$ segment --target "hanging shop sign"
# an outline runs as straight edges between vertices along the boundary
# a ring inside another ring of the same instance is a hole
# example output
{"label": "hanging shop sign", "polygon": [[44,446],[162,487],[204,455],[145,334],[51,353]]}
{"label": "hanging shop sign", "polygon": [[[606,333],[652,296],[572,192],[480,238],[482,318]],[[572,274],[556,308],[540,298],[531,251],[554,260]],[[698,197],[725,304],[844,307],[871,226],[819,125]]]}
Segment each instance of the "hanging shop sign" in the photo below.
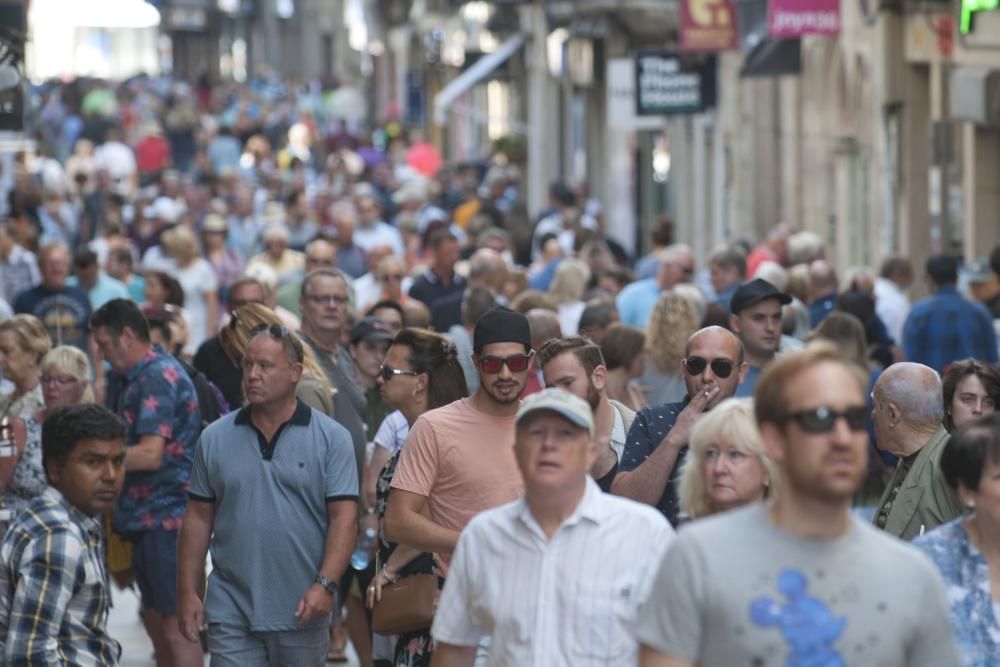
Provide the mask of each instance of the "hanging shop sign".
{"label": "hanging shop sign", "polygon": [[635,56],[636,96],[636,114],[640,116],[700,113],[716,105],[716,60],[714,56],[703,57],[682,55],[663,51],[638,51]]}
{"label": "hanging shop sign", "polygon": [[735,12],[730,0],[680,0],[679,48],[680,52],[716,52],[738,49],[739,43]]}
{"label": "hanging shop sign", "polygon": [[769,34],[774,37],[791,38],[809,35],[837,35],[840,31],[840,0],[769,0]]}

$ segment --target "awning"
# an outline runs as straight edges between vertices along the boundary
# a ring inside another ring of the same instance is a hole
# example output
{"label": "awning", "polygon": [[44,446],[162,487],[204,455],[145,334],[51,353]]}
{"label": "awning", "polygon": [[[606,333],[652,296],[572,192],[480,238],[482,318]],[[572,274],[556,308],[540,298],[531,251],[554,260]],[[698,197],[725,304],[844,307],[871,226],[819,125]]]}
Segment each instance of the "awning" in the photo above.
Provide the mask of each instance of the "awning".
{"label": "awning", "polygon": [[445,86],[434,98],[434,120],[436,124],[443,125],[446,121],[448,108],[462,95],[467,92],[501,66],[524,44],[526,37],[525,33],[520,33],[506,40],[496,51],[485,55]]}

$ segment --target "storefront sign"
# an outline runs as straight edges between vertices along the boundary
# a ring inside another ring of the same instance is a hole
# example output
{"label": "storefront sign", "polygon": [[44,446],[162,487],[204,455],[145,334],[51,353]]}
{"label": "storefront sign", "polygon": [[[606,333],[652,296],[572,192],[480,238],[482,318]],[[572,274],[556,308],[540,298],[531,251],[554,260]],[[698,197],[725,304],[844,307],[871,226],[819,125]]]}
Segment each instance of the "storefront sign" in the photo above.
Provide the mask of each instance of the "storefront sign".
{"label": "storefront sign", "polygon": [[972,25],[973,15],[978,12],[987,11],[994,11],[1000,9],[1000,0],[961,0],[961,9],[959,30],[963,35],[968,34],[972,31]]}
{"label": "storefront sign", "polygon": [[730,0],[680,0],[679,50],[683,52],[715,52],[738,49],[738,34],[734,11]]}
{"label": "storefront sign", "polygon": [[641,51],[636,53],[636,114],[640,116],[699,113],[713,107],[716,101],[716,62],[714,57],[692,60],[669,52]]}
{"label": "storefront sign", "polygon": [[792,38],[807,35],[837,35],[840,31],[840,11],[839,0],[770,0],[769,25],[770,36],[782,38]]}

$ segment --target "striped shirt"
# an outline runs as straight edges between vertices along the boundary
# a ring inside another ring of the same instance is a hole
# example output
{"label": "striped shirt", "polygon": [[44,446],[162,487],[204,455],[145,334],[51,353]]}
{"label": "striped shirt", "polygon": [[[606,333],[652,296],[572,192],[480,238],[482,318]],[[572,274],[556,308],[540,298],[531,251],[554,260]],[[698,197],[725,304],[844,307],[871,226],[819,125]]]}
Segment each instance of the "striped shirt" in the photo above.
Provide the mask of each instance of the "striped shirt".
{"label": "striped shirt", "polygon": [[632,635],[639,606],[646,600],[660,561],[674,535],[669,523],[653,508],[602,493],[594,481],[588,478],[585,494],[574,512],[548,540],[523,498],[475,516],[460,536],[431,631],[435,640],[459,646],[476,646],[483,636],[493,635],[487,666],[579,667],[636,664],[638,646]]}
{"label": "striped shirt", "polygon": [[122,647],[106,633],[109,602],[103,531],[99,521],[82,513],[68,502],[56,488],[48,488],[14,519],[0,546],[0,646],[4,654],[3,665],[30,667],[37,665],[71,665],[83,667],[118,664]]}

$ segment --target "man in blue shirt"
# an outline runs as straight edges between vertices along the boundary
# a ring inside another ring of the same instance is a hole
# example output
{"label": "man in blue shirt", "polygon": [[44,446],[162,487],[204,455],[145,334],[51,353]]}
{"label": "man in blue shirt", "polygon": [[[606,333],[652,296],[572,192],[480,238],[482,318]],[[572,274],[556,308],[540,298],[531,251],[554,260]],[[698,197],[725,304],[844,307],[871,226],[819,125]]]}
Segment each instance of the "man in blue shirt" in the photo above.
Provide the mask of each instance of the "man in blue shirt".
{"label": "man in blue shirt", "polygon": [[657,507],[675,526],[679,518],[677,487],[680,464],[684,457],[691,431],[701,415],[722,401],[734,395],[747,370],[742,345],[732,332],[717,326],[712,326],[697,331],[689,338],[681,367],[688,393],[682,402],[643,408],[637,415],[627,434],[618,474],[612,485],[612,493]]}
{"label": "man in blue shirt", "polygon": [[125,284],[103,272],[100,268],[96,252],[86,247],[80,247],[74,254],[73,264],[76,275],[67,278],[67,285],[83,289],[87,292],[92,308],[96,310],[109,301],[116,298],[132,298]]}
{"label": "man in blue shirt", "polygon": [[928,278],[933,294],[914,306],[904,325],[904,351],[908,360],[926,365],[943,374],[947,366],[954,361],[969,358],[997,364],[998,350],[992,316],[982,304],[972,302],[962,297],[956,287],[958,275],[958,261],[951,257],[937,255],[928,258],[926,266]]}
{"label": "man in blue shirt", "polygon": [[660,252],[660,267],[655,278],[637,281],[626,287],[615,299],[621,320],[625,323],[640,329],[644,328],[662,292],[672,288],[677,284],[691,282],[695,272],[695,261],[690,248],[682,244],[675,244]]}
{"label": "man in blue shirt", "polygon": [[824,318],[835,309],[838,293],[838,282],[836,273],[833,267],[824,260],[816,260],[810,264],[809,271],[810,289],[812,302],[809,307],[810,321],[810,328],[815,329]]}

